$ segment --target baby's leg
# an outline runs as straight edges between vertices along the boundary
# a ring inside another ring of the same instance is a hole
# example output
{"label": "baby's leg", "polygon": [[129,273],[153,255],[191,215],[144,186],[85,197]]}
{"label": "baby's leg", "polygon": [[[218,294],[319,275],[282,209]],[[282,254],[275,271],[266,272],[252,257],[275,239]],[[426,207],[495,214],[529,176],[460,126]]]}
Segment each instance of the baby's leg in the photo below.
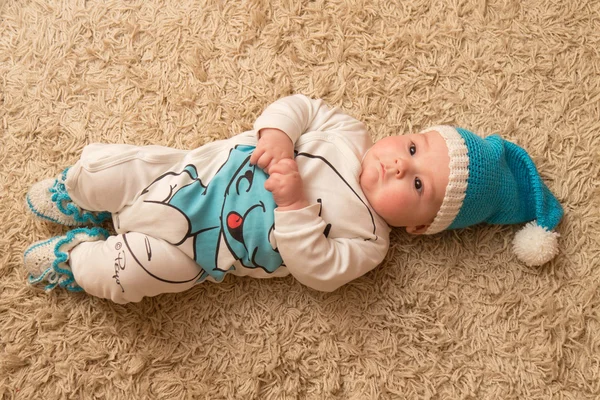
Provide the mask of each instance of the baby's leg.
{"label": "baby's leg", "polygon": [[151,297],[163,293],[181,292],[194,286],[202,271],[199,265],[176,247],[164,241],[136,232],[131,232],[126,234],[108,237],[107,241],[87,242],[77,245],[70,253],[70,264],[76,283],[88,293],[95,296],[109,299],[117,303],[138,302],[145,296]]}
{"label": "baby's leg", "polygon": [[188,151],[175,149],[159,146],[147,146],[143,147],[119,144],[93,144],[85,147],[80,159],[67,173],[65,184],[68,193],[74,202],[83,209],[93,211],[108,211],[112,213],[118,212],[125,206],[133,203],[142,190],[184,158]]}

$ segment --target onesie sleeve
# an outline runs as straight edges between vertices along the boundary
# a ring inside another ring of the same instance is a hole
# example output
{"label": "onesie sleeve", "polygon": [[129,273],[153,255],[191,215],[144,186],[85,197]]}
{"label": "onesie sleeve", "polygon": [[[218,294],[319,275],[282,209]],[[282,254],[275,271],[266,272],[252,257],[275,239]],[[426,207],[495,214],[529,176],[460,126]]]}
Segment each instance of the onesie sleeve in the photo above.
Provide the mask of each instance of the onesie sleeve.
{"label": "onesie sleeve", "polygon": [[363,275],[374,268],[382,262],[388,250],[389,240],[387,236],[369,240],[365,238],[327,238],[324,234],[326,223],[319,215],[319,204],[309,206],[300,210],[280,212],[275,211],[275,236],[278,250],[288,270],[298,281],[307,286],[320,291],[330,292]]}
{"label": "onesie sleeve", "polygon": [[373,144],[364,124],[360,121],[347,114],[337,107],[331,107],[320,99],[315,100],[303,95],[297,94],[279,99],[267,107],[255,122],[253,131],[257,132],[264,128],[275,128],[284,131],[291,139],[294,145],[302,134],[317,131],[342,136],[360,159],[364,153]]}

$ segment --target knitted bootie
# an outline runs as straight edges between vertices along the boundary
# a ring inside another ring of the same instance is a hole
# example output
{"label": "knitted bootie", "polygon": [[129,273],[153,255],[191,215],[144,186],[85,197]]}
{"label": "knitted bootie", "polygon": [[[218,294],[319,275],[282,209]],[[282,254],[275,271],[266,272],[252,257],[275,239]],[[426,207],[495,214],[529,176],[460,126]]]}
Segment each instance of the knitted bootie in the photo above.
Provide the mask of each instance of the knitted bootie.
{"label": "knitted bootie", "polygon": [[74,292],[83,290],[75,281],[70,267],[67,262],[69,258],[69,251],[82,242],[89,242],[107,239],[109,234],[106,230],[98,227],[93,228],[79,228],[69,231],[65,236],[57,236],[47,240],[39,241],[31,245],[24,253],[24,264],[30,275],[28,279],[30,284],[36,284],[45,281],[47,284],[44,289],[48,292],[58,286],[62,287]]}
{"label": "knitted bootie", "polygon": [[28,207],[34,215],[47,220],[64,225],[71,226],[81,226],[89,224],[99,225],[112,215],[108,212],[93,212],[84,210],[75,204],[67,192],[64,184],[68,169],[68,167],[57,179],[47,179],[37,183],[32,186],[26,196],[26,202]]}

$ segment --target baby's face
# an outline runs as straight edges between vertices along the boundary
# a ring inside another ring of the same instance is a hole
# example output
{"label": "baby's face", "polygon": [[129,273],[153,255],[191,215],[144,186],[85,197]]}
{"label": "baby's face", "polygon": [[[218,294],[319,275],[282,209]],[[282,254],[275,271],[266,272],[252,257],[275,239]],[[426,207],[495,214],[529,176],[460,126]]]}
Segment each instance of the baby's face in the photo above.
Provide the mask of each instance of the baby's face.
{"label": "baby's face", "polygon": [[360,177],[360,185],[372,207],[390,226],[404,226],[409,233],[423,233],[433,221],[442,204],[449,177],[449,157],[445,141],[437,131],[430,131],[423,134],[413,134],[388,137],[376,142],[367,153],[362,162],[362,171]]}

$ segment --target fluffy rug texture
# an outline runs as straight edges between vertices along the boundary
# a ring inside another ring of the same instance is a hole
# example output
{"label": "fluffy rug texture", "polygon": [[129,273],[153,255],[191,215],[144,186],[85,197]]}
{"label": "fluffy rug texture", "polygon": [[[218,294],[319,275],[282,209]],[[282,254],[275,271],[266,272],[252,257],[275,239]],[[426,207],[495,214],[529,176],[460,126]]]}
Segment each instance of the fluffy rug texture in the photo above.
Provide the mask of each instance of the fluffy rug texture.
{"label": "fluffy rug texture", "polygon": [[[445,399],[593,399],[600,397],[600,152],[600,1],[506,0],[194,1],[0,0],[0,399],[76,398],[345,399],[436,398]],[[518,227],[478,227],[421,238],[395,229],[388,258],[376,270],[331,294],[309,290],[291,278],[264,280],[229,278],[222,284],[204,284],[182,294],[162,296],[123,306],[82,294],[71,294],[58,290],[49,294],[27,284],[21,253],[33,241],[62,233],[63,228],[35,220],[25,209],[24,195],[33,182],[55,175],[76,161],[84,145],[93,142],[156,144],[188,149],[250,129],[256,117],[271,101],[294,92],[324,99],[365,122],[374,138],[413,132],[434,124],[456,124],[484,134],[498,133],[528,149],[545,181],[564,205],[566,215],[559,226],[560,254],[548,265],[530,269],[517,261],[509,246]]]}

